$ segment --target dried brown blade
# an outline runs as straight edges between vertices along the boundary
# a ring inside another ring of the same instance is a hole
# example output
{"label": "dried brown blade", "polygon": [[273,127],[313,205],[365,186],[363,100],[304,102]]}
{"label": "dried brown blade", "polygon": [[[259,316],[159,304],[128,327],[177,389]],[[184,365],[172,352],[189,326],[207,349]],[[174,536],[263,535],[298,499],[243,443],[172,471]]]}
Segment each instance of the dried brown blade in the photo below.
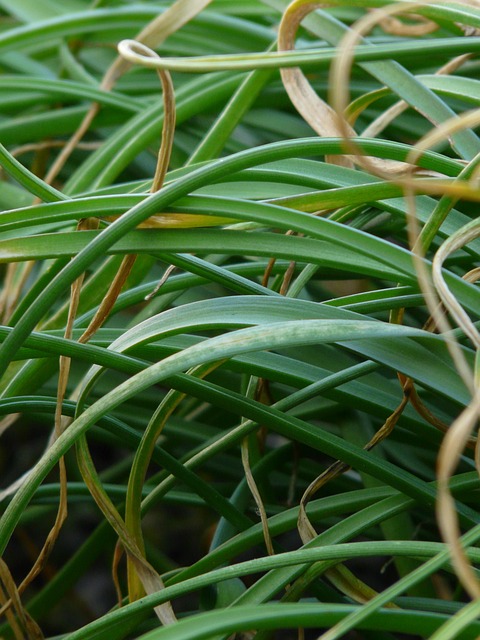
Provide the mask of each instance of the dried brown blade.
{"label": "dried brown blade", "polygon": [[[212,0],[177,0],[144,28],[135,38],[139,42],[143,43],[149,47],[157,47],[169,36],[191,20],[209,4]],[[93,103],[77,130],[65,146],[51,167],[45,179],[49,185],[53,182],[78,144],[90,127],[100,108],[99,103]],[[131,63],[119,55],[106,72],[100,86],[102,90],[110,91],[121,76],[129,70]]]}
{"label": "dried brown blade", "polygon": [[423,16],[406,14],[405,17],[410,19],[412,23],[406,23],[399,19],[393,16],[389,16],[383,19],[379,22],[379,26],[386,32],[393,35],[405,37],[420,37],[434,32],[439,29],[439,25],[435,22]]}
{"label": "dried brown blade", "polygon": [[[55,521],[33,566],[18,588],[21,594],[43,569],[53,549],[61,529],[67,517],[68,510],[67,505],[67,480],[65,462],[63,456],[59,460],[59,483],[60,487],[59,504],[56,515]],[[71,359],[60,355],[59,362],[59,378],[57,386],[57,397],[54,422],[54,439],[58,438],[66,427],[69,421],[63,422],[62,409],[68,383]],[[83,274],[71,284],[70,304],[64,336],[67,340],[72,338],[73,327],[79,305],[80,293],[84,278]],[[78,224],[77,230],[91,228],[93,222],[86,220],[81,220]]]}
{"label": "dried brown blade", "polygon": [[439,453],[437,463],[438,494],[436,512],[438,524],[443,538],[449,547],[454,568],[456,573],[467,592],[472,599],[480,599],[480,583],[464,550],[460,540],[461,534],[455,502],[449,488],[449,482],[458,463],[472,431],[478,422],[480,415],[480,393],[477,389],[472,401],[454,422],[444,437]]}
{"label": "dried brown blade", "polygon": [[[110,498],[104,490],[90,454],[86,439],[83,435],[77,443],[77,459],[80,471],[90,493],[108,522],[116,532],[129,559],[133,564],[147,594],[151,594],[164,588],[164,584],[160,576],[145,558],[142,552],[126,527],[124,522]],[[169,601],[154,608],[155,612],[162,624],[167,625],[176,622],[176,617]]]}
{"label": "dried brown blade", "polygon": [[[315,92],[300,68],[285,68],[280,70],[282,81],[286,91],[298,112],[319,136],[326,137],[344,137],[344,130],[339,127],[339,121],[337,113]],[[278,51],[294,50],[296,33],[303,19],[311,12],[322,7],[322,3],[314,2],[305,2],[301,0],[294,0],[287,8],[283,14],[278,33]],[[327,158],[331,163],[349,167],[353,167],[352,159],[342,155]],[[356,135],[353,129],[346,125],[348,133],[351,138]]]}
{"label": "dried brown blade", "polygon": [[259,490],[251,469],[250,463],[249,442],[249,438],[248,436],[241,441],[241,458],[247,484],[254,499],[261,521],[264,540],[268,555],[274,555],[273,545],[268,523],[268,518],[264,504]]}
{"label": "dried brown blade", "polygon": [[19,640],[43,640],[43,634],[40,628],[23,606],[20,597],[20,593],[18,589],[7,565],[4,560],[0,557],[0,599],[3,605],[0,611],[0,615],[5,613],[8,620],[15,635]]}
{"label": "dried brown blade", "polygon": [[[300,536],[304,544],[308,543],[318,535],[308,516],[306,509],[309,502],[313,497],[326,483],[351,469],[350,465],[338,460],[333,463],[308,486],[300,500],[297,526]],[[347,568],[343,564],[339,564],[325,571],[325,575],[339,590],[357,602],[364,603],[376,596],[377,592],[360,580]],[[408,402],[408,393],[405,393],[399,405],[364,447],[368,451],[390,435]],[[393,604],[386,605],[395,608]]]}
{"label": "dried brown blade", "polygon": [[91,338],[105,322],[109,315],[132,269],[136,259],[137,255],[126,255],[123,259],[121,264],[107,292],[93,318],[84,332],[80,337],[78,341],[81,343],[87,343]]}

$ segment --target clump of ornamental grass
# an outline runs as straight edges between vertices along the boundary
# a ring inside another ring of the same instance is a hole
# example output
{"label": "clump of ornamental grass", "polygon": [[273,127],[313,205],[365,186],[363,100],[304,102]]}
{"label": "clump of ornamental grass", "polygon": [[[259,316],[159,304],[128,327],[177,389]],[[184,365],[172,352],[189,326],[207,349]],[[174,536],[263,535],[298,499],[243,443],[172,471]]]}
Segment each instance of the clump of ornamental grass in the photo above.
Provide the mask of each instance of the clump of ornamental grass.
{"label": "clump of ornamental grass", "polygon": [[268,638],[365,638],[476,638],[480,635],[477,417],[480,410],[478,347],[480,225],[476,216],[480,152],[479,9],[471,2],[349,2],[181,0],[149,3],[38,0],[0,1],[0,259],[3,279],[0,297],[0,463],[2,471],[0,534],[0,635],[6,639],[57,637],[73,640]]}

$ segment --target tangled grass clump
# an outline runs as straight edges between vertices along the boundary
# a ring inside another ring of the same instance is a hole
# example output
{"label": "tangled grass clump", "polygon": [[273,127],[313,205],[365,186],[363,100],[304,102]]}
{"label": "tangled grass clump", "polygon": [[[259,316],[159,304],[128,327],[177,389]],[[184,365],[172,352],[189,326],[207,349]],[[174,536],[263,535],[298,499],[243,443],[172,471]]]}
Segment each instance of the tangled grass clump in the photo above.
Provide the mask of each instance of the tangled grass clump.
{"label": "tangled grass clump", "polygon": [[2,514],[0,521],[0,635],[6,639],[61,637],[70,640],[245,638],[346,638],[353,629],[359,638],[476,638],[480,636],[478,421],[479,411],[479,257],[480,77],[480,8],[473,2],[250,0],[234,4],[224,0],[110,1],[0,0],[0,257],[2,272],[0,347]]}

